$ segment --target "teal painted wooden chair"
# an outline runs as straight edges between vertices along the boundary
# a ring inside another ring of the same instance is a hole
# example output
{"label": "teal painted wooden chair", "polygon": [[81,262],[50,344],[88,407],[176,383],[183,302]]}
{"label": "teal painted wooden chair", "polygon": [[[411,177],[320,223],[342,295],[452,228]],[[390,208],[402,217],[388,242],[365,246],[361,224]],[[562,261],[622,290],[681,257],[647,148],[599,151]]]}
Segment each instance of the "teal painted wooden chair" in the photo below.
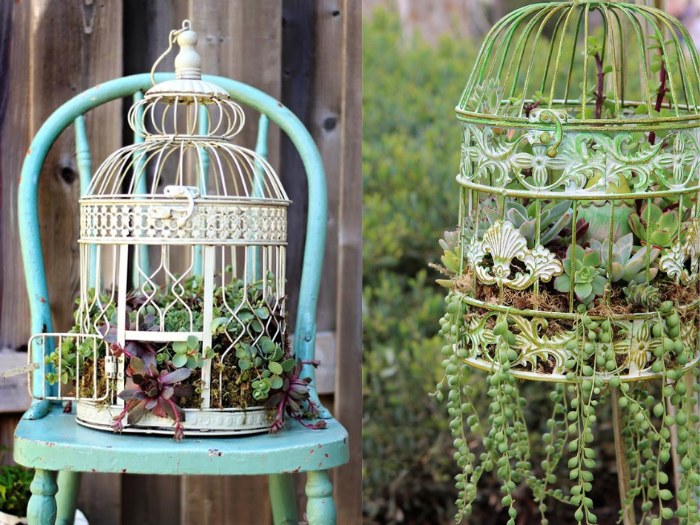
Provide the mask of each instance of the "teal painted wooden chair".
{"label": "teal painted wooden chair", "polygon": [[[80,471],[174,475],[269,475],[273,520],[276,525],[298,523],[296,497],[291,472],[306,472],[307,520],[311,525],[335,524],[335,510],[328,470],[348,462],[347,431],[321,406],[321,414],[328,424],[325,430],[310,430],[294,421],[288,421],[286,430],[278,434],[228,438],[187,438],[179,443],[163,437],[136,435],[118,435],[78,426],[72,414],[64,414],[60,403],[41,400],[34,403],[23,417],[15,432],[14,457],[18,463],[36,469],[28,511],[29,524],[34,525],[72,525]],[[150,75],[140,74],[105,82],[76,96],[54,112],[35,136],[22,168],[18,208],[22,253],[30,302],[33,334],[53,331],[46,277],[40,239],[37,190],[42,166],[53,142],[69,124],[75,124],[77,157],[82,189],[86,188],[90,178],[90,157],[83,114],[102,104],[121,97],[138,96],[151,86]],[[204,76],[228,91],[233,99],[258,111],[280,127],[289,137],[297,149],[305,167],[308,184],[308,218],[294,342],[295,354],[303,360],[314,359],[315,321],[326,230],[327,204],[325,177],[319,153],[309,133],[298,119],[275,99],[250,86],[222,77]],[[42,377],[37,370],[34,380],[35,389],[43,388]],[[155,80],[162,81],[172,76],[158,73]],[[307,365],[305,373],[313,377],[313,367]],[[312,399],[319,400],[312,390]]]}

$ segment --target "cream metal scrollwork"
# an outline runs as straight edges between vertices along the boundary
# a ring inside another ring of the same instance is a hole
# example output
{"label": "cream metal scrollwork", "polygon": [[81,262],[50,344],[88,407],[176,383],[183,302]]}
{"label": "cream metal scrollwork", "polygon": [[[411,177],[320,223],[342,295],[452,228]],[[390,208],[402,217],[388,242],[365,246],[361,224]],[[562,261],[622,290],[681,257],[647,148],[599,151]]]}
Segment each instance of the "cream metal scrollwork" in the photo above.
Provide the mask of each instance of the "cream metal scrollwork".
{"label": "cream metal scrollwork", "polygon": [[[693,219],[688,223],[685,235],[660,258],[659,263],[659,268],[670,276],[678,284],[688,285],[698,282],[700,267],[700,219]],[[686,261],[689,261],[689,268],[686,267]]]}
{"label": "cream metal scrollwork", "polygon": [[[554,254],[539,244],[532,249],[528,249],[526,238],[508,221],[499,221],[494,223],[485,233],[482,240],[471,245],[467,251],[467,259],[474,270],[480,282],[487,285],[497,284],[500,288],[504,286],[517,290],[523,290],[529,287],[539,280],[549,282],[553,277],[563,273],[563,267],[561,262],[557,260]],[[527,271],[522,272],[513,267],[513,260],[521,261]],[[487,256],[491,257],[492,265],[487,262]]]}
{"label": "cream metal scrollwork", "polygon": [[150,217],[156,219],[175,219],[178,227],[184,227],[187,222],[194,212],[195,200],[200,197],[200,193],[198,189],[194,187],[174,185],[169,185],[164,188],[164,195],[168,197],[177,198],[183,198],[187,200],[186,208],[170,206],[161,206],[151,207],[149,210]]}

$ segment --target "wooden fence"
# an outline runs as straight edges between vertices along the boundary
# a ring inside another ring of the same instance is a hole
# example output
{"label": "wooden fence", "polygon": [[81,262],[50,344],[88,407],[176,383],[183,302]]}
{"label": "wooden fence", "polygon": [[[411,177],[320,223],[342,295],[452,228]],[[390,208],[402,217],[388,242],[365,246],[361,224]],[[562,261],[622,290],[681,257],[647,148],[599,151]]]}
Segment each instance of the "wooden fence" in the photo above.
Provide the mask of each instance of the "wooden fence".
{"label": "wooden fence", "polygon": [[[16,201],[19,171],[31,138],[54,109],[78,92],[107,79],[149,70],[156,57],[165,49],[168,32],[188,17],[201,38],[198,47],[206,73],[228,76],[255,86],[278,98],[304,121],[319,146],[327,173],[329,193],[329,231],[319,309],[319,388],[351,435],[351,464],[336,471],[335,482],[339,524],[361,524],[361,157],[361,2],[357,0],[69,0],[23,0],[0,3],[0,234],[0,370],[22,359],[29,333],[29,319],[17,230]],[[85,474],[79,504],[94,525],[143,524],[270,524],[266,478],[175,477]],[[56,329],[66,329],[71,324],[72,298],[77,290],[77,209],[78,181],[72,133],[66,132],[52,149],[39,191],[42,238]],[[292,146],[277,130],[270,130],[270,161],[279,172],[294,203],[290,210],[289,279],[292,305],[296,300],[294,287],[300,268],[306,194],[303,171]],[[125,105],[114,103],[99,109],[87,122],[96,164],[129,139],[129,129],[123,125]],[[22,384],[0,382],[0,444],[12,446],[12,431],[22,408],[27,402]],[[252,145],[254,125],[242,142]]]}

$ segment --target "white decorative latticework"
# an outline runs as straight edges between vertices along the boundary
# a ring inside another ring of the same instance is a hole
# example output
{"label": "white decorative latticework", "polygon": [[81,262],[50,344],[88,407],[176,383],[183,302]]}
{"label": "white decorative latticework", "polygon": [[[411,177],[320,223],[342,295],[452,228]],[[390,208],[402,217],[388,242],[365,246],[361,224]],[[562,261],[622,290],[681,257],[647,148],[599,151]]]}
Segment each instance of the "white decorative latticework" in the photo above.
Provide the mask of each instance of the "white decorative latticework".
{"label": "white decorative latticework", "polygon": [[187,25],[175,34],[181,49],[176,61],[176,79],[154,85],[129,111],[129,124],[144,140],[115,151],[97,170],[86,194],[80,200],[80,292],[73,331],[62,334],[44,334],[34,337],[30,345],[35,353],[50,344],[45,362],[47,384],[56,386],[45,391],[45,399],[76,399],[78,422],[98,428],[168,433],[203,432],[210,434],[241,434],[269,429],[279,411],[274,397],[297,371],[286,333],[285,286],[285,257],[288,198],[278,177],[262,155],[231,142],[244,126],[244,112],[220,86],[201,80],[199,58],[194,50],[196,35]]}

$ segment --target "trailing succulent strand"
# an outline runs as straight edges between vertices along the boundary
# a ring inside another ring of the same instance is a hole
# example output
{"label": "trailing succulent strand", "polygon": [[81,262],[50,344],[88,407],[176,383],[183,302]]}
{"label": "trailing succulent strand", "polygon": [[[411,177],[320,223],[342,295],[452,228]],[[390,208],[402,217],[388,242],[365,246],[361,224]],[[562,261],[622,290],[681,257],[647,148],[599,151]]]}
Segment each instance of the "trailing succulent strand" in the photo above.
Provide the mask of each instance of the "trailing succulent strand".
{"label": "trailing succulent strand", "polygon": [[554,389],[550,394],[550,399],[553,404],[552,413],[546,424],[547,431],[541,436],[544,447],[545,456],[540,465],[542,472],[542,477],[528,476],[528,485],[531,489],[541,517],[541,525],[548,525],[549,521],[546,516],[547,509],[546,500],[549,497],[568,503],[566,496],[561,488],[556,488],[557,479],[556,470],[563,456],[567,439],[567,430],[564,415],[568,410],[568,403],[565,385],[560,383],[555,385]]}
{"label": "trailing succulent strand", "polygon": [[[695,523],[700,523],[699,495],[700,479],[700,434],[698,430],[698,394],[700,390],[698,379],[698,372],[695,368],[688,376],[691,380],[689,386],[681,380],[677,381],[670,399],[676,410],[674,421],[677,427],[678,444],[676,450],[679,457],[680,472],[678,490],[676,497],[678,504],[675,515],[679,518],[679,525],[689,525]],[[684,388],[679,389],[679,385],[685,385]]]}
{"label": "trailing succulent strand", "polygon": [[[700,483],[700,475],[698,471],[698,417],[693,408],[696,403],[697,386],[688,388],[686,379],[696,376],[697,371],[688,371],[685,375],[679,370],[666,368],[668,358],[674,355],[678,362],[687,362],[689,349],[685,347],[680,337],[680,316],[670,302],[665,302],[660,308],[660,320],[653,326],[653,335],[664,341],[654,349],[654,370],[663,374],[663,382],[658,399],[644,386],[631,387],[628,383],[621,385],[619,403],[623,411],[623,438],[625,442],[626,458],[630,471],[628,491],[624,503],[629,506],[639,497],[642,516],[638,517],[639,523],[647,522],[651,525],[661,525],[663,521],[676,517],[681,525],[695,524],[699,522],[697,488]],[[665,469],[672,457],[671,444],[673,426],[677,431],[680,472],[674,510],[673,505],[674,494],[673,486]]]}
{"label": "trailing succulent strand", "polygon": [[570,454],[567,464],[569,471],[569,479],[574,482],[570,490],[570,503],[576,507],[574,516],[578,523],[593,524],[597,523],[597,517],[593,511],[593,502],[589,495],[592,488],[593,476],[592,469],[596,466],[595,449],[591,446],[594,439],[592,428],[596,421],[595,408],[598,404],[604,381],[596,375],[596,368],[590,364],[592,360],[598,361],[598,354],[611,351],[607,347],[611,339],[611,327],[608,321],[599,324],[584,315],[581,322],[582,326],[581,335],[578,342],[572,340],[568,343],[570,350],[574,350],[576,357],[566,364],[570,371],[567,378],[574,383],[567,387],[572,396],[569,410],[566,415],[568,425],[567,429],[570,439],[567,447]]}
{"label": "trailing succulent strand", "polygon": [[[488,416],[484,423],[469,383],[471,369],[463,360],[469,356],[469,336],[464,319],[469,307],[455,291],[446,297],[447,311],[439,323],[447,344],[443,347],[445,377],[438,387],[437,398],[443,400],[445,388],[456,461],[461,470],[455,477],[458,491],[457,523],[470,515],[477,492],[477,485],[484,473],[493,471],[501,481],[502,505],[508,512],[508,525],[516,524],[515,492],[523,483],[529,487],[538,506],[542,524],[548,525],[548,499],[552,499],[573,506],[576,525],[594,525],[598,523],[591,494],[596,464],[595,429],[599,409],[614,392],[621,413],[623,445],[627,463],[625,507],[642,509],[635,522],[646,525],[659,525],[675,517],[680,525],[699,524],[697,487],[700,483],[700,440],[697,411],[697,381],[689,384],[688,377],[697,378],[697,371],[684,373],[678,367],[688,363],[694,352],[681,338],[681,315],[669,300],[660,305],[658,321],[651,328],[651,335],[659,344],[650,345],[653,372],[662,376],[659,396],[647,384],[635,385],[621,380],[630,363],[616,352],[614,342],[617,328],[610,319],[593,319],[581,306],[575,331],[579,335],[565,343],[571,357],[566,364],[568,384],[557,384],[550,395],[553,407],[542,438],[544,458],[536,471],[533,467],[528,431],[523,412],[525,401],[519,393],[518,381],[511,372],[512,364],[518,360],[517,338],[504,313],[495,318],[492,343],[493,365],[488,374]],[[671,430],[674,425],[677,430],[679,464],[678,491],[674,496],[673,482],[667,471],[671,457]],[[556,474],[565,461],[571,484],[567,494]],[[480,437],[483,450],[473,449],[473,437]]]}
{"label": "trailing succulent strand", "polygon": [[465,381],[467,365],[461,364],[461,359],[466,356],[466,350],[454,350],[457,346],[461,305],[458,298],[453,294],[449,294],[446,299],[448,305],[446,315],[440,320],[442,336],[447,340],[441,351],[446,358],[443,362],[445,376],[436,393],[438,400],[442,400],[444,395],[442,391],[447,383],[448,391],[447,409],[451,419],[450,426],[454,441],[455,459],[461,470],[455,477],[458,493],[456,521],[460,521],[471,513],[471,506],[477,494],[477,484],[485,470],[492,470],[493,466],[491,459],[486,457],[486,453],[481,454],[480,462],[476,462],[476,454],[470,450],[465,428],[465,419],[472,433],[479,435],[484,440],[478,412],[471,399],[471,388]]}
{"label": "trailing succulent strand", "polygon": [[503,482],[501,489],[503,496],[501,502],[503,506],[508,508],[509,519],[507,525],[515,525],[516,512],[513,494],[518,484],[525,480],[531,469],[528,435],[522,411],[526,401],[519,395],[516,377],[509,373],[511,364],[518,359],[518,354],[511,347],[515,342],[515,334],[509,330],[506,318],[498,319],[493,332],[497,337],[494,367],[498,363],[498,370],[494,369],[489,378],[489,386],[487,394],[491,400],[489,407],[490,414],[488,420],[490,427],[487,439],[484,444],[494,457],[498,476]]}
{"label": "trailing succulent strand", "polygon": [[639,283],[632,282],[622,289],[628,304],[640,306],[649,309],[653,309],[657,307],[661,301],[659,290],[655,286],[645,282]]}

